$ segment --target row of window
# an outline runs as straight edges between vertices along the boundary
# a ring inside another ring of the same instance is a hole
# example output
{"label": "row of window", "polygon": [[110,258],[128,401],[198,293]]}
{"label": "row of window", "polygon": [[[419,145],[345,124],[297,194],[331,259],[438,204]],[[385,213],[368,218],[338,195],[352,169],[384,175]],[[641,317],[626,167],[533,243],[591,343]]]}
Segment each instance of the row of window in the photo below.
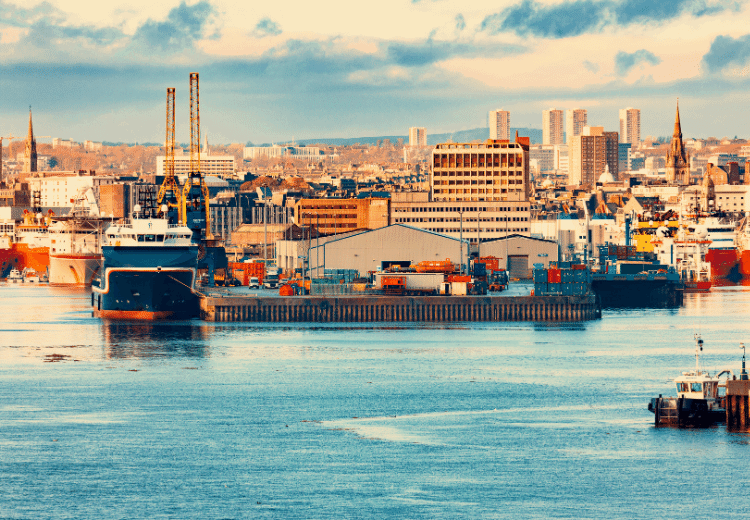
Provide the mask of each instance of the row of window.
{"label": "row of window", "polygon": [[523,184],[523,179],[502,179],[501,182],[494,182],[496,181],[482,179],[478,180],[460,180],[435,180],[433,183],[434,186],[461,185],[470,185],[493,186],[498,185],[519,184]]}
{"label": "row of window", "polygon": [[[506,229],[504,228],[488,229],[483,228],[479,231],[482,233],[500,233],[504,234],[517,233],[529,232],[529,228],[510,228]],[[440,233],[461,233],[461,228],[424,228],[429,231]],[[472,229],[463,228],[463,234],[468,236],[468,235],[477,233],[476,228]]]}
{"label": "row of window", "polygon": [[[413,217],[404,217],[400,218],[395,218],[395,223],[426,222],[461,222],[461,217],[449,217],[445,218],[441,217],[435,218]],[[479,219],[483,222],[515,222],[528,221],[529,217],[499,217],[497,218],[487,218]],[[465,218],[462,222],[476,222],[476,218]]]}
{"label": "row of window", "polygon": [[495,206],[486,207],[466,206],[426,206],[424,207],[394,207],[393,211],[396,213],[415,212],[474,212],[478,211],[483,212],[500,212],[523,211],[528,211],[528,206],[511,206],[507,207]]}
{"label": "row of window", "polygon": [[467,172],[445,171],[434,171],[432,175],[435,177],[482,177],[484,176],[491,177],[523,176],[523,171],[519,169],[520,170],[506,171],[477,171]]}

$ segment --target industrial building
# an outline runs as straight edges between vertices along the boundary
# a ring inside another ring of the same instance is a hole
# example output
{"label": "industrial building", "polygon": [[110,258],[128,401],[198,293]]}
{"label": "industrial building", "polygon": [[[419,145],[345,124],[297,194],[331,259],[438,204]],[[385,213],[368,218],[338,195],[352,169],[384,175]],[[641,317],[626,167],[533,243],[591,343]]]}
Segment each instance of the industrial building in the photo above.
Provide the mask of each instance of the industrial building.
{"label": "industrial building", "polygon": [[534,264],[538,263],[548,267],[550,261],[558,261],[558,245],[555,241],[518,235],[512,235],[508,237],[480,244],[479,256],[493,256],[498,258],[500,267],[507,269],[511,278],[526,279],[531,278]]}
{"label": "industrial building", "polygon": [[[312,239],[309,250],[309,255],[312,277],[323,276],[323,269],[355,269],[363,276],[372,271],[379,271],[384,264],[395,263],[402,265],[414,264],[424,261],[442,261],[448,259],[457,264],[466,263],[469,256],[469,242],[400,224],[395,224],[390,226],[334,239],[329,236],[327,241]],[[280,245],[279,252],[284,248]]]}

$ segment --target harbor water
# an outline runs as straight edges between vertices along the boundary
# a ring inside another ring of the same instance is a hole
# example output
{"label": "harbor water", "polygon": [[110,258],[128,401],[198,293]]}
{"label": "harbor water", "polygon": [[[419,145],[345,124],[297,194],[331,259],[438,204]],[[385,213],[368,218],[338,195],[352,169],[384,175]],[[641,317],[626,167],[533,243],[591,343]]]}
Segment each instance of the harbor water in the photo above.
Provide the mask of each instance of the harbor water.
{"label": "harbor water", "polygon": [[750,286],[715,287],[709,294],[687,294],[683,306],[672,309],[605,309],[601,320],[573,323],[442,323],[282,324],[181,322],[117,323],[91,318],[90,292],[41,286],[1,285],[0,314],[0,519],[93,518],[229,518],[693,518],[746,515],[750,509],[746,463],[750,456],[750,435],[719,426],[705,429],[656,428],[646,407],[651,396],[675,394],[670,379],[694,365],[694,332],[705,339],[703,363],[712,370],[728,366],[739,373],[742,342],[750,343]]}

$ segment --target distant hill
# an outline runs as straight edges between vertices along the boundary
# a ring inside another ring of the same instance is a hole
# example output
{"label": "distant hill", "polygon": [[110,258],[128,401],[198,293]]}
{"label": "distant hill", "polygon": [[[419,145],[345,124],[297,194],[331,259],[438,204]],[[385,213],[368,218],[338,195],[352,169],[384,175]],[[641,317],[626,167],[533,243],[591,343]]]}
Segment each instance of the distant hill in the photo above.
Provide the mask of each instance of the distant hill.
{"label": "distant hill", "polygon": [[[408,135],[389,135],[387,136],[378,136],[347,138],[317,138],[301,140],[298,144],[324,144],[332,146],[350,146],[358,143],[362,145],[376,145],[378,141],[389,139],[392,143],[396,143],[399,138],[403,139],[404,143],[408,143]],[[431,134],[427,134],[427,145],[433,145],[449,141],[456,142],[470,142],[476,140],[485,140],[489,138],[489,129],[485,127],[472,129],[456,131],[451,133]],[[531,128],[511,128],[511,138],[515,135],[516,129],[520,136],[528,136],[532,144],[542,143],[542,130]]]}

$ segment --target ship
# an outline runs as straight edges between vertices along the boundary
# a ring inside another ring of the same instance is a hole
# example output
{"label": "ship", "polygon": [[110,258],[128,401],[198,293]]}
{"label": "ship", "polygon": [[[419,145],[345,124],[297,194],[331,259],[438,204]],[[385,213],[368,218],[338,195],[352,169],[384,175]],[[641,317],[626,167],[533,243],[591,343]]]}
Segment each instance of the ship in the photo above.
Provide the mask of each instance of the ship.
{"label": "ship", "polygon": [[188,319],[199,315],[198,293],[196,289],[199,247],[193,240],[193,231],[186,226],[170,224],[168,218],[147,214],[136,204],[131,222],[111,225],[105,233],[102,248],[103,263],[100,275],[92,285],[93,316],[108,319],[157,320],[162,319]]}
{"label": "ship", "polygon": [[662,227],[657,229],[651,244],[659,262],[664,265],[672,266],[678,274],[683,285],[683,292],[709,292],[712,286],[711,265],[706,259],[709,251],[710,241],[693,238],[687,238],[683,228],[679,228],[674,237],[674,230],[667,227]]}
{"label": "ship", "polygon": [[738,265],[739,261],[737,248],[735,243],[736,231],[736,223],[724,221],[716,217],[705,217],[699,224],[692,223],[687,226],[688,237],[700,240],[706,240],[710,241],[705,260],[711,264],[711,278],[729,278],[738,274]]}
{"label": "ship", "polygon": [[64,216],[55,217],[49,228],[50,251],[49,256],[49,285],[80,286],[89,286],[101,267],[101,235],[111,222],[111,218],[99,216],[92,190],[88,188],[78,193],[70,213]]}
{"label": "ship", "polygon": [[698,427],[710,426],[715,423],[724,421],[726,417],[726,380],[720,380],[722,375],[733,375],[732,370],[726,369],[713,376],[701,367],[700,356],[703,349],[703,341],[700,336],[695,335],[695,369],[684,372],[673,380],[676,387],[677,397],[661,397],[652,398],[648,405],[648,410],[654,413],[655,426],[662,425],[683,427],[687,426]]}
{"label": "ship", "polygon": [[18,269],[30,268],[38,273],[47,273],[50,264],[49,253],[49,226],[55,214],[50,210],[46,216],[39,212],[25,210],[22,222],[15,227],[13,246],[18,260]]}
{"label": "ship", "polygon": [[750,223],[746,217],[741,224],[737,236],[737,248],[738,266],[739,274],[744,278],[750,278]]}

